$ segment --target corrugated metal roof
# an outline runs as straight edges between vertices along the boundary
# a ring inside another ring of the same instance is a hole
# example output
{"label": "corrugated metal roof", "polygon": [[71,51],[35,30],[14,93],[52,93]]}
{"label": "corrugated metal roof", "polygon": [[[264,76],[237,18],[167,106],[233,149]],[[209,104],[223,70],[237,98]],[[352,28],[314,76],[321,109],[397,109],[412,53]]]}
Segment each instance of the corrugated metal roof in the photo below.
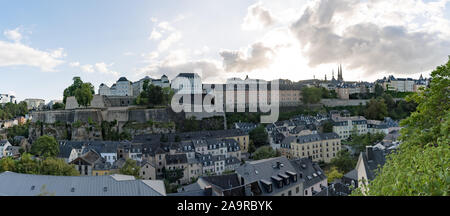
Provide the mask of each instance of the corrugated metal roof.
{"label": "corrugated metal roof", "polygon": [[121,175],[107,176],[54,176],[40,175],[22,174],[11,172],[5,172],[0,174],[0,196],[36,196],[40,195],[59,196],[164,196],[166,195],[163,182],[158,180],[149,181],[135,180],[134,177],[129,177]]}

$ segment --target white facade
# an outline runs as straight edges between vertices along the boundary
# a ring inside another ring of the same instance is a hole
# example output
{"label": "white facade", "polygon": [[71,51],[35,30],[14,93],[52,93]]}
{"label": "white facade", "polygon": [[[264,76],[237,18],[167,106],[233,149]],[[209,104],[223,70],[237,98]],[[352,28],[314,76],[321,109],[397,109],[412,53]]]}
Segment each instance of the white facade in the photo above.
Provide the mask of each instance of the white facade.
{"label": "white facade", "polygon": [[27,104],[27,108],[30,110],[35,109],[42,109],[45,105],[45,100],[41,99],[26,99],[24,100]]}
{"label": "white facade", "polygon": [[6,157],[7,156],[7,152],[6,150],[10,145],[11,147],[11,145],[8,140],[0,140],[0,158]]}
{"label": "white facade", "polygon": [[16,99],[15,96],[8,94],[0,94],[0,104],[12,103],[16,103]]}
{"label": "white facade", "polygon": [[180,73],[178,76],[173,79],[171,84],[171,88],[175,90],[176,93],[181,94],[202,94],[203,90],[202,89],[202,83],[201,79],[199,75],[195,73]]}

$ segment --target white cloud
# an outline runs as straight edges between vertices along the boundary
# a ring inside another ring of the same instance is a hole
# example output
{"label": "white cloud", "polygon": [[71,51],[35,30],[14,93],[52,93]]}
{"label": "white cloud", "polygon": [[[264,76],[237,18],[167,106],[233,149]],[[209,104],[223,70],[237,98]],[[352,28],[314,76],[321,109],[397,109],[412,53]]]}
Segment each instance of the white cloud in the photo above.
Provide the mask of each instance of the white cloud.
{"label": "white cloud", "polygon": [[[223,63],[224,67],[227,72],[246,72],[268,67],[272,62],[273,58],[275,54],[275,50],[273,48],[265,46],[263,43],[259,42],[254,44],[250,48],[245,51],[239,50],[241,51],[237,51],[225,50],[221,51],[220,54],[223,59]],[[251,52],[248,56],[247,52]]]}
{"label": "white cloud", "polygon": [[[322,64],[342,62],[350,69],[362,69],[368,74],[383,72],[399,74],[413,74],[433,68],[444,60],[450,49],[450,40],[441,35],[446,35],[446,30],[450,29],[450,24],[441,22],[439,28],[433,24],[433,20],[442,20],[442,4],[426,3],[419,0],[389,1],[382,1],[374,0],[366,2],[355,0],[321,0],[307,8],[298,21],[292,25],[291,29],[301,44],[303,53],[309,60],[309,66],[316,66]],[[429,27],[423,28],[424,25]]]}
{"label": "white cloud", "polygon": [[95,63],[94,65],[88,64],[82,65],[78,62],[73,62],[69,64],[71,65],[69,66],[74,67],[81,69],[83,72],[88,73],[98,73],[106,75],[109,75],[115,78],[119,76],[119,73],[116,71],[110,69],[114,64],[115,63],[107,64],[103,62]]}
{"label": "white cloud", "polygon": [[182,35],[179,31],[171,33],[166,39],[165,39],[160,42],[158,46],[158,51],[161,52],[168,50],[170,47],[181,39]]}
{"label": "white cloud", "polygon": [[13,30],[5,30],[4,33],[5,37],[8,39],[18,43],[20,42],[22,38],[22,33],[21,35],[20,30],[21,29],[17,28]]}
{"label": "white cloud", "polygon": [[155,29],[153,29],[149,39],[152,40],[159,40],[162,36],[162,34]]}
{"label": "white cloud", "polygon": [[35,49],[23,44],[19,43],[12,43],[0,41],[0,67],[11,66],[18,66],[23,65],[37,67],[44,71],[55,71],[55,68],[65,62],[59,58],[66,56],[64,55],[61,48],[53,51],[48,52]]}
{"label": "white cloud", "polygon": [[276,20],[269,10],[265,8],[261,2],[251,5],[248,9],[248,10],[247,14],[242,25],[243,30],[256,30],[266,28],[271,26],[275,24]]}

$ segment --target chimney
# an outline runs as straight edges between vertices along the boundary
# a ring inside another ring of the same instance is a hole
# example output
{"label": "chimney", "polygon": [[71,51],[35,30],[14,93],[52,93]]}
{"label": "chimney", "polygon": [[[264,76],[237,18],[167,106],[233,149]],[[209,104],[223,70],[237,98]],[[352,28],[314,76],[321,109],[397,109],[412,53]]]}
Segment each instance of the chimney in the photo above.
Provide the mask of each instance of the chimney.
{"label": "chimney", "polygon": [[276,164],[276,168],[280,169],[281,165],[281,162],[277,161]]}
{"label": "chimney", "polygon": [[366,146],[366,155],[368,160],[373,160],[374,158],[373,147],[371,146]]}
{"label": "chimney", "polygon": [[245,185],[245,196],[252,196],[253,195],[251,191],[251,186],[252,185],[249,184]]}
{"label": "chimney", "polygon": [[204,188],[204,192],[205,196],[212,196],[212,187],[209,185]]}

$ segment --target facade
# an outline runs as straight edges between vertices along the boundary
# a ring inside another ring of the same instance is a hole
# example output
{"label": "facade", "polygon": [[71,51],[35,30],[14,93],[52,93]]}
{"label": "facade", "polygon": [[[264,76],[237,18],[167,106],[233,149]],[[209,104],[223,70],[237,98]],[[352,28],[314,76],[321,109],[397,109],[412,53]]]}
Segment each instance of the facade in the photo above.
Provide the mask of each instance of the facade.
{"label": "facade", "polygon": [[323,171],[318,164],[313,162],[310,158],[302,158],[300,159],[296,159],[290,161],[294,166],[299,174],[301,179],[304,179],[303,192],[303,196],[312,196],[317,194],[326,189],[327,185],[328,187],[327,177]]}
{"label": "facade", "polygon": [[245,185],[255,183],[261,188],[261,195],[266,196],[303,196],[303,190],[304,192],[303,184],[304,180],[300,178],[296,168],[292,165],[286,157],[279,157],[262,160],[247,162],[235,170],[241,185]]}
{"label": "facade", "polygon": [[[203,92],[202,86],[202,82],[201,78],[198,74],[194,73],[179,73],[171,82],[171,88],[175,90],[176,93],[183,95],[196,95],[200,94],[200,96]],[[186,81],[186,83],[184,82],[182,81]]]}
{"label": "facade", "polygon": [[8,140],[0,140],[0,158],[6,157],[7,155],[7,148],[11,146],[12,146],[9,142]]}
{"label": "facade", "polygon": [[358,186],[362,189],[363,192],[368,189],[365,186],[372,180],[376,177],[376,170],[383,166],[386,160],[386,153],[382,150],[374,148],[371,146],[366,146],[366,152],[361,152],[359,156],[357,164],[355,170],[356,168],[358,182]]}
{"label": "facade", "polygon": [[418,92],[421,87],[425,87],[429,84],[429,80],[423,78],[421,74],[420,78],[417,80],[415,80],[411,78],[395,78],[394,76],[390,75],[389,77],[378,80],[376,82],[381,84],[383,86],[384,90],[396,91],[401,92]]}
{"label": "facade", "polygon": [[338,134],[341,139],[345,139],[349,138],[352,133],[354,132],[359,135],[368,133],[367,122],[367,121],[364,117],[360,116],[344,117],[338,116],[336,116],[332,118],[333,124],[333,132],[337,134]]}
{"label": "facade", "polygon": [[8,103],[16,103],[17,101],[16,102],[16,97],[14,95],[8,94],[0,94],[0,105]]}
{"label": "facade", "polygon": [[23,101],[27,103],[27,106],[28,110],[40,110],[44,108],[45,106],[45,100],[41,99],[26,99]]}
{"label": "facade", "polygon": [[324,162],[329,163],[333,158],[337,156],[337,152],[341,150],[341,141],[339,136],[335,133],[319,133],[317,134],[312,134],[300,136],[297,137],[293,136],[286,137],[283,141],[281,145],[280,151],[282,155],[291,158],[311,158],[315,162],[323,161]]}
{"label": "facade", "polygon": [[170,83],[167,76],[166,75],[162,75],[160,79],[154,79],[147,76],[144,78],[138,81],[133,83],[132,86],[133,90],[133,94],[134,96],[138,96],[143,90],[144,83],[147,79],[149,83],[149,85],[153,85],[158,86],[162,88],[170,88]]}
{"label": "facade", "polygon": [[105,176],[54,176],[40,175],[22,174],[11,172],[4,172],[0,174],[0,195],[9,196],[95,196],[166,196],[166,193],[163,181],[157,180],[136,180],[133,176],[119,175],[118,174]]}

